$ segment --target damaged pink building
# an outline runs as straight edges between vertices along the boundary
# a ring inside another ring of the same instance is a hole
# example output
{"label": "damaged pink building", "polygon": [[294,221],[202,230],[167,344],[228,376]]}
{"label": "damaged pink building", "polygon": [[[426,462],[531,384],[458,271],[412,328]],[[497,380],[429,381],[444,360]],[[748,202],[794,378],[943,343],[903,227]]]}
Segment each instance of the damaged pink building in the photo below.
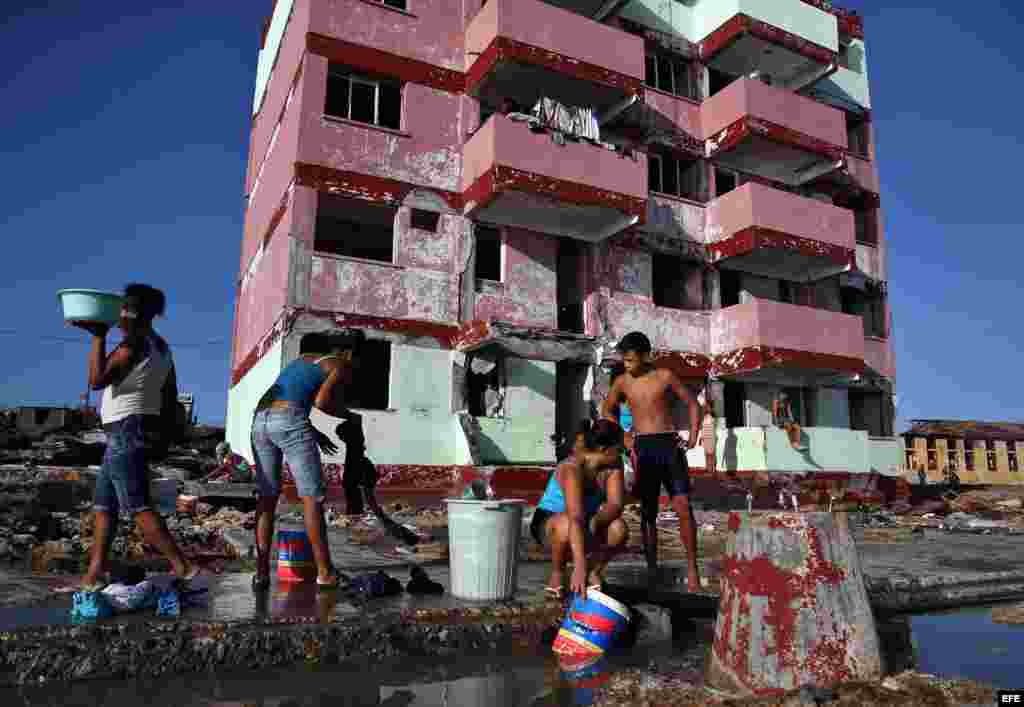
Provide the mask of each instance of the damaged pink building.
{"label": "damaged pink building", "polygon": [[[543,467],[556,461],[556,436],[569,434],[603,397],[615,341],[634,328],[650,335],[660,361],[707,394],[720,419],[719,468],[747,471],[832,471],[896,473],[903,463],[903,445],[892,435],[894,364],[883,230],[861,18],[819,0],[276,0],[264,32],[259,59],[246,186],[247,204],[234,327],[227,439],[246,457],[254,405],[310,332],[362,327],[371,340],[350,398],[365,420],[369,454],[390,480],[417,485],[445,484],[459,469]],[[795,451],[771,421],[771,401],[785,389],[804,428],[806,451]],[[315,412],[314,423],[333,436],[336,421]],[[698,448],[690,466],[704,467]]]}

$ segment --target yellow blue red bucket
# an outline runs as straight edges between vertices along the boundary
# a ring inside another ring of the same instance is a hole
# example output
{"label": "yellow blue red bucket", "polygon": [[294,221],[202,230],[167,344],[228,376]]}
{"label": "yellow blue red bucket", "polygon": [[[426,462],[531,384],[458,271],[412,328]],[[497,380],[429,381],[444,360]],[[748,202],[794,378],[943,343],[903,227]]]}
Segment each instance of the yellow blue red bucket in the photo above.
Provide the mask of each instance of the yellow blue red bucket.
{"label": "yellow blue red bucket", "polygon": [[277,577],[279,581],[292,582],[312,581],[317,577],[317,571],[307,533],[303,530],[279,530],[277,534],[278,557],[277,568]]}
{"label": "yellow blue red bucket", "polygon": [[554,643],[552,649],[555,653],[572,656],[598,655],[607,651],[628,623],[630,614],[628,607],[598,590],[588,590],[586,600],[578,596],[574,597]]}

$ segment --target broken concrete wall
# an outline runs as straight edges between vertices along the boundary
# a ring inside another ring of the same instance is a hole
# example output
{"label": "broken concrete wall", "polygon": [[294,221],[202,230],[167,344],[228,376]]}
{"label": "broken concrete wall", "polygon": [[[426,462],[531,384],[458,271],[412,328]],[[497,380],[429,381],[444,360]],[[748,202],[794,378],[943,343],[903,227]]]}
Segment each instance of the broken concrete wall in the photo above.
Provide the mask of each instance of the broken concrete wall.
{"label": "broken concrete wall", "polygon": [[476,296],[475,318],[548,328],[555,328],[557,324],[557,262],[558,240],[554,237],[521,229],[503,228],[503,281],[499,283],[489,283]]}
{"label": "broken concrete wall", "polygon": [[556,393],[556,364],[552,362],[538,361],[508,356],[504,361],[506,382],[502,417],[477,418],[480,428],[479,444],[482,464],[554,462],[555,458],[554,445],[551,438],[555,431]]}

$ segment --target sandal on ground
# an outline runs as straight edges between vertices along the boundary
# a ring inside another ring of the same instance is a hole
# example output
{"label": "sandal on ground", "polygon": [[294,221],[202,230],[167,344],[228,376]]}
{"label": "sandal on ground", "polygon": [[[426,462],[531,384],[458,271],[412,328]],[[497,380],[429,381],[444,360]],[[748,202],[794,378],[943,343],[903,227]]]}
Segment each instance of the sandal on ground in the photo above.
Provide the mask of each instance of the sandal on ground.
{"label": "sandal on ground", "polygon": [[331,591],[340,589],[349,584],[349,577],[336,568],[332,568],[330,575],[331,580],[324,582],[318,576],[316,583],[318,591]]}
{"label": "sandal on ground", "polygon": [[270,574],[266,575],[255,574],[252,579],[252,590],[255,592],[262,592],[268,590],[271,582]]}
{"label": "sandal on ground", "polygon": [[563,591],[561,587],[557,587],[545,586],[544,591],[547,596],[560,601],[563,597]]}
{"label": "sandal on ground", "polygon": [[80,587],[80,591],[84,593],[97,593],[103,591],[110,583],[105,580],[101,579],[91,584],[82,584]]}

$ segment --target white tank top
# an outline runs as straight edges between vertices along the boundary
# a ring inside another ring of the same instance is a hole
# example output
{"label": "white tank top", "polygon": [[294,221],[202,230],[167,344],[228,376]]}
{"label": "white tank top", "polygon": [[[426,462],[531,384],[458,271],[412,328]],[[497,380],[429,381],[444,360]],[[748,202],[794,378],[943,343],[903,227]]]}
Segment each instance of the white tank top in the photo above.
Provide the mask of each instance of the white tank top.
{"label": "white tank top", "polygon": [[129,373],[119,384],[113,384],[104,389],[101,407],[101,420],[103,424],[115,422],[134,414],[159,415],[162,407],[162,389],[173,363],[173,359],[169,348],[163,353],[153,336],[147,338],[148,353]]}

